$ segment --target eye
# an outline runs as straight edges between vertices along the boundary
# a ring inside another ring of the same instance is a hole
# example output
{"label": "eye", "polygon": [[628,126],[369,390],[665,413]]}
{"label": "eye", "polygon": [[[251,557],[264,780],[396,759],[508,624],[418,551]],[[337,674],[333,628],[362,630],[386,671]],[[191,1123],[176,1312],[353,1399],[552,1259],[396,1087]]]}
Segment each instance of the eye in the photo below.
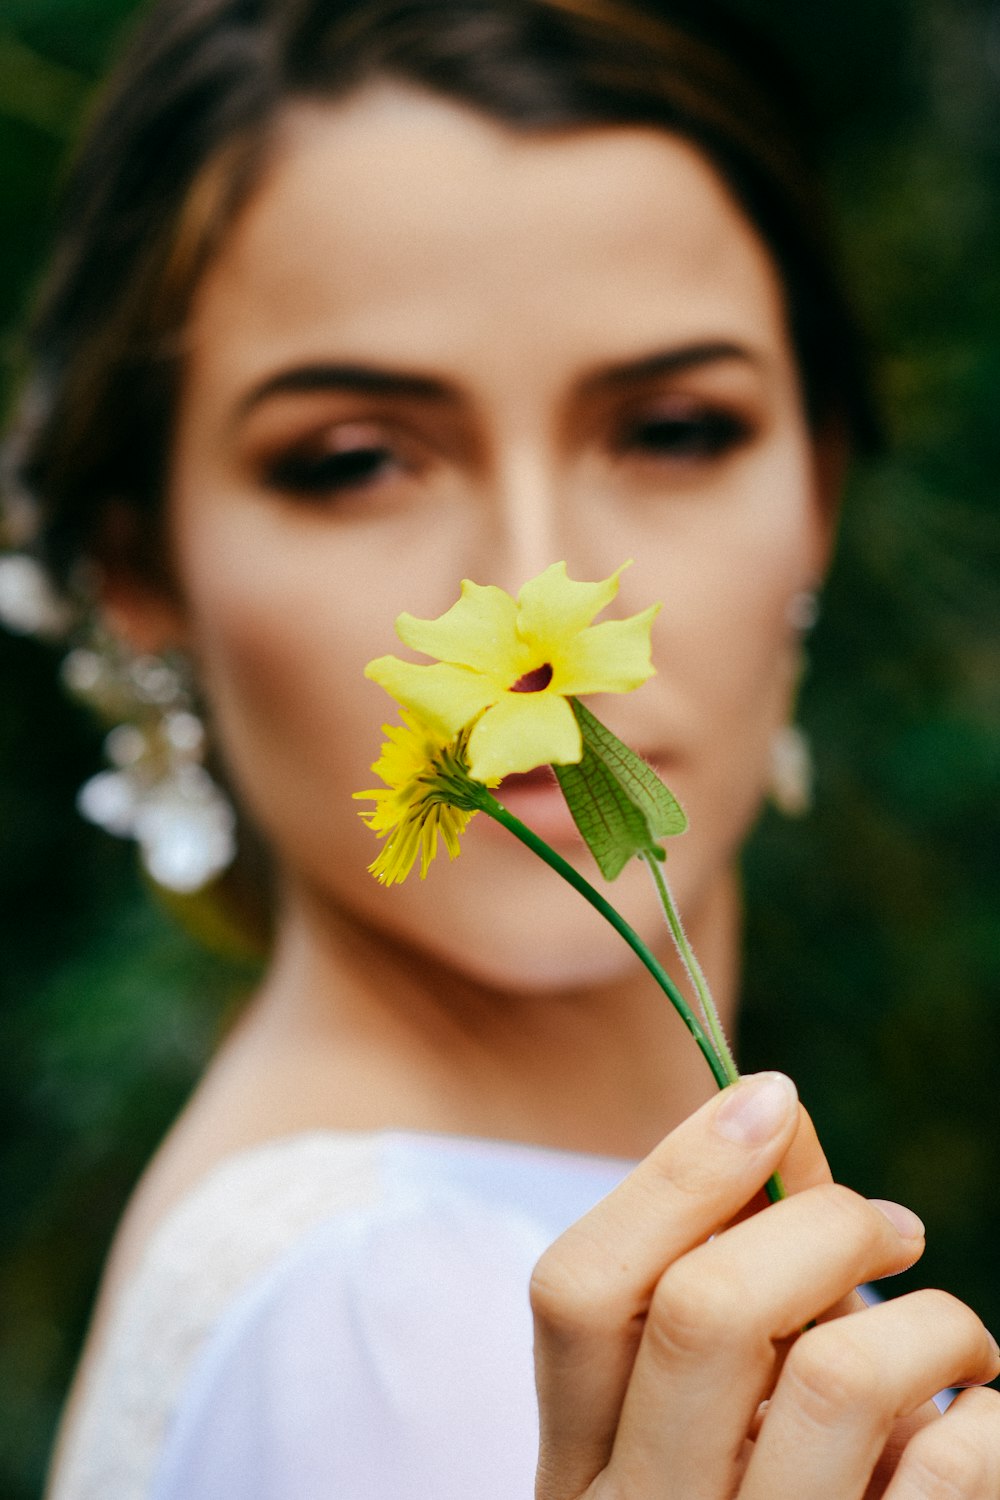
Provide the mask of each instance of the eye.
{"label": "eye", "polygon": [[752,425],[741,415],[725,408],[684,400],[678,400],[632,416],[618,440],[623,453],[650,460],[686,462],[722,458],[748,441],[752,435]]}
{"label": "eye", "polygon": [[414,474],[420,466],[420,450],[411,437],[384,422],[369,422],[339,422],[299,434],[262,452],[258,459],[262,485],[281,494],[316,502],[359,495],[391,487],[396,481]]}
{"label": "eye", "polygon": [[346,490],[366,489],[399,472],[402,464],[394,451],[383,444],[372,443],[334,449],[310,446],[277,456],[265,469],[264,480],[268,487],[290,495],[316,496],[338,495]]}

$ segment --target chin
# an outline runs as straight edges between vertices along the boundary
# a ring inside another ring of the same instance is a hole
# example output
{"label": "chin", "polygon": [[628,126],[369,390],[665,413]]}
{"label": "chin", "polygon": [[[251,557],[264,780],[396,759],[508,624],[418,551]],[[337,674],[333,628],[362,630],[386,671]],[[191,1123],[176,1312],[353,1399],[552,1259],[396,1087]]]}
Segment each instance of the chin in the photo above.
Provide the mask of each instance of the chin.
{"label": "chin", "polygon": [[[634,970],[637,959],[610,928],[603,934],[566,933],[564,942],[550,939],[544,942],[512,944],[507,938],[506,924],[500,923],[487,942],[476,942],[456,951],[451,945],[430,943],[428,950],[438,960],[476,984],[497,992],[521,995],[542,995],[603,988],[625,981]],[[594,925],[603,921],[596,912],[590,912]]]}
{"label": "chin", "polygon": [[[432,866],[424,882],[412,876],[405,885],[379,892],[377,903],[366,902],[365,921],[381,928],[386,937],[425,954],[444,967],[492,990],[522,993],[588,989],[622,982],[634,973],[638,960],[621,938],[581,896],[531,854],[512,843],[475,846],[469,840],[458,861]],[[578,846],[573,860],[661,956],[669,945],[665,925],[648,874],[636,864],[610,888],[587,865],[590,857]]]}

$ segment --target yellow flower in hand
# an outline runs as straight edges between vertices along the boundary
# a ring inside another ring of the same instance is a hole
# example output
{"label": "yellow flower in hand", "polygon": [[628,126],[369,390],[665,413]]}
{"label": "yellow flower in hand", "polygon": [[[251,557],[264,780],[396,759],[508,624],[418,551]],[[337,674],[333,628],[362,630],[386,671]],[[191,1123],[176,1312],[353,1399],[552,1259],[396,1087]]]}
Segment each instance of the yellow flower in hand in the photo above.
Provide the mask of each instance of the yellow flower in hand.
{"label": "yellow flower in hand", "polygon": [[562,561],[523,585],[516,600],[502,589],[463,580],[460,600],[435,621],[401,614],[395,626],[402,643],[438,661],[430,665],[411,664],[391,655],[370,662],[365,674],[447,739],[471,725],[467,749],[469,776],[488,785],[511,773],[529,771],[541,765],[579,763],[583,749],[580,729],[568,698],[586,694],[631,691],[652,676],[650,630],[659,604],[626,619],[591,623],[616,595],[624,564],[603,582],[587,583],[569,579]]}
{"label": "yellow flower in hand", "polygon": [[402,725],[382,727],[387,739],[372,769],[385,783],[385,787],[352,794],[357,798],[374,801],[374,810],[360,814],[366,824],[385,841],[375,861],[367,868],[387,886],[405,879],[420,854],[421,878],[425,878],[429,864],[436,854],[440,833],[451,859],[460,853],[459,838],[476,809],[468,794],[477,790],[470,786],[464,754],[464,735],[449,743],[405,711]]}

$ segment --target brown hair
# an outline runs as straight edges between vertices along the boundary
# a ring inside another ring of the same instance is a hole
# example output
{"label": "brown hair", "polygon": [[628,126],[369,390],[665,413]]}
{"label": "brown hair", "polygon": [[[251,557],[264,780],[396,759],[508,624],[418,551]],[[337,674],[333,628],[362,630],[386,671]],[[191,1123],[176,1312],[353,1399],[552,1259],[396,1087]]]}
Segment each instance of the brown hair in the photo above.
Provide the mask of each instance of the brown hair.
{"label": "brown hair", "polygon": [[9,449],[8,473],[38,509],[42,550],[60,578],[93,544],[103,507],[113,500],[153,519],[160,513],[188,307],[202,270],[260,176],[277,116],[292,99],[338,98],[374,77],[397,78],[468,105],[518,131],[543,132],[597,124],[646,124],[679,134],[696,144],[715,166],[768,246],[782,279],[808,414],[816,426],[835,419],[859,445],[873,438],[874,426],[857,340],[831,264],[801,100],[778,59],[748,27],[708,0],[159,0],[138,28],[99,109],[71,174],[63,208],[63,227],[31,337],[29,378]]}

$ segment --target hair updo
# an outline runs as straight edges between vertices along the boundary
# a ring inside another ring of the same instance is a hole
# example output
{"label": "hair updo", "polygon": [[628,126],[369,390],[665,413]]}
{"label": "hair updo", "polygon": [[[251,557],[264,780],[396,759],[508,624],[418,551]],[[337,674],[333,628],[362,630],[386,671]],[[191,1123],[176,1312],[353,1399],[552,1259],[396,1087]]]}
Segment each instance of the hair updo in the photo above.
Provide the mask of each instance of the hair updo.
{"label": "hair updo", "polygon": [[12,428],[7,465],[10,482],[36,512],[38,549],[62,582],[77,561],[99,548],[102,517],[111,503],[136,514],[145,563],[155,567],[188,310],[200,276],[261,176],[282,110],[294,100],[334,100],[375,79],[399,80],[461,103],[516,131],[542,133],[596,125],[648,125],[688,139],[712,162],[767,246],[779,273],[808,416],[816,428],[833,422],[861,446],[873,438],[874,426],[854,328],[832,268],[803,103],[776,57],[746,25],[706,0],[159,0],[138,27],[98,109],[68,182],[57,246],[31,334],[26,387]]}

